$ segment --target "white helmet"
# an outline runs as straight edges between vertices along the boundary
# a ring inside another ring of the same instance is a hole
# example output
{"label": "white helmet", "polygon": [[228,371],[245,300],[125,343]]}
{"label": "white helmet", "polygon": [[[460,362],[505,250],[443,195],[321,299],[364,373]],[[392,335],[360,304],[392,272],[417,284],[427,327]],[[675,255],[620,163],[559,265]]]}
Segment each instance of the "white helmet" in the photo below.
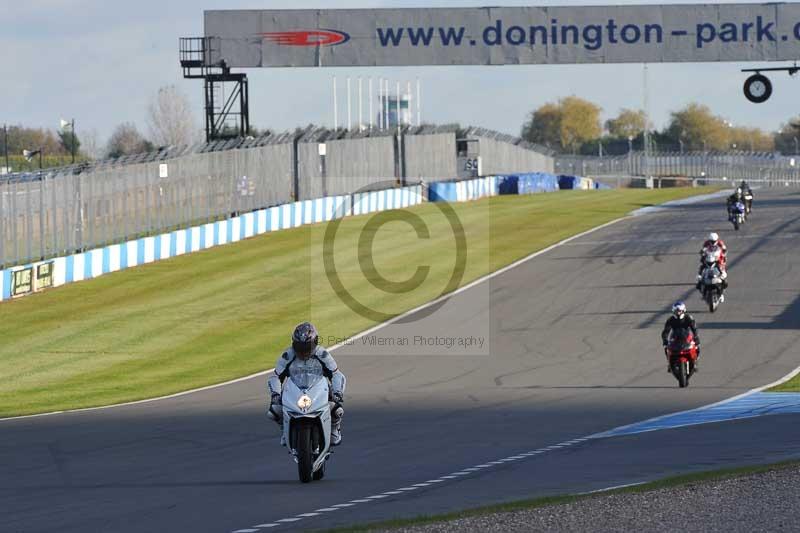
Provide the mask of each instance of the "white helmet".
{"label": "white helmet", "polygon": [[673,304],[672,309],[673,315],[678,318],[683,318],[687,311],[687,308],[684,302],[678,301]]}
{"label": "white helmet", "polygon": [[715,244],[717,243],[719,239],[719,235],[715,232],[711,232],[708,237],[708,240]]}

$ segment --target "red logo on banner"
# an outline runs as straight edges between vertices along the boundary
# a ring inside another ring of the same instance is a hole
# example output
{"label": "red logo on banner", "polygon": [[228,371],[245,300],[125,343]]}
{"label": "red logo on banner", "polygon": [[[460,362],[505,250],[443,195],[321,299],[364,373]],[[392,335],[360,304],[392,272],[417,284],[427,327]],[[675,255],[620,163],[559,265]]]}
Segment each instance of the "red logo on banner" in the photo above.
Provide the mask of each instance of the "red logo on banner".
{"label": "red logo on banner", "polygon": [[347,33],[331,30],[319,29],[321,30],[302,30],[282,32],[271,32],[259,34],[263,39],[280,45],[289,46],[300,46],[304,47],[313,46],[332,46],[342,44],[348,41],[350,37]]}

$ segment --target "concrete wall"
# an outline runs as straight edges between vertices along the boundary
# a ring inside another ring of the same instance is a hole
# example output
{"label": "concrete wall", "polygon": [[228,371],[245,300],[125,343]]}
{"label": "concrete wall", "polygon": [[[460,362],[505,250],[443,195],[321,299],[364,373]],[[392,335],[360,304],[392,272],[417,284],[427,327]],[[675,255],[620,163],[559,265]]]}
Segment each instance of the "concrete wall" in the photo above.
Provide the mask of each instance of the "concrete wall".
{"label": "concrete wall", "polygon": [[408,135],[404,136],[405,162],[405,175],[408,182],[414,182],[422,178],[429,182],[454,179],[458,174],[456,163],[456,136],[454,131],[450,133],[443,133]]}
{"label": "concrete wall", "polygon": [[322,157],[319,153],[319,142],[298,142],[298,199],[307,199],[348,193],[360,190],[384,188],[395,183],[395,159],[394,138],[390,136],[346,139],[324,141],[326,154]]}
{"label": "concrete wall", "polygon": [[478,137],[478,150],[481,160],[481,175],[543,172],[554,173],[554,162],[552,157],[514,144],[485,137]]}

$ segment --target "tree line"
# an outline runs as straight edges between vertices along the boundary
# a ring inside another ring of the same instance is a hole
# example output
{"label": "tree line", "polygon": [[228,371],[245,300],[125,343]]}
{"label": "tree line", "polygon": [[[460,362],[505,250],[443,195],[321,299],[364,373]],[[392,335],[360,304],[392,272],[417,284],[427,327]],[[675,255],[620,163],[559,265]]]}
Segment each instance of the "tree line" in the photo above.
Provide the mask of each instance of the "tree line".
{"label": "tree line", "polygon": [[786,122],[775,132],[767,132],[759,128],[736,126],[721,116],[715,115],[708,106],[692,103],[670,114],[670,120],[663,129],[655,129],[642,109],[623,109],[614,117],[602,122],[601,115],[602,109],[594,103],[575,96],[569,96],[554,102],[549,102],[530,112],[522,128],[521,136],[528,141],[546,146],[559,152],[589,155],[620,155],[632,150],[644,150],[646,138],[651,151],[693,152],[702,151],[740,151],[779,152],[783,154],[797,154],[800,142],[800,117]]}
{"label": "tree line", "polygon": [[73,142],[77,161],[112,158],[151,151],[159,147],[191,144],[201,138],[201,133],[196,125],[188,97],[174,85],[161,87],[148,103],[146,114],[147,135],[142,134],[133,122],[120,123],[113,131],[107,142],[102,145],[98,142],[96,131],[81,131],[79,123],[74,136],[71,130],[56,131],[43,128],[34,128],[17,125],[7,126],[7,136],[0,130],[0,166],[5,166],[5,152],[9,154],[12,171],[38,169],[38,157],[29,163],[21,156],[24,150],[34,151],[42,150],[44,167],[70,164],[73,151]]}

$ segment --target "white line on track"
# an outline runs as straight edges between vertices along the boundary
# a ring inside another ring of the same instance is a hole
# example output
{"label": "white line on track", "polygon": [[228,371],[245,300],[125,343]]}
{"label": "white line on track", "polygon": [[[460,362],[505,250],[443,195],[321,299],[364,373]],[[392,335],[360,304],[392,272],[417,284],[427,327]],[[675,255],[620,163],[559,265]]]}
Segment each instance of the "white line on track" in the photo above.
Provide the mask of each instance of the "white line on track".
{"label": "white line on track", "polygon": [[[385,322],[376,325],[348,339],[347,343],[358,340],[424,309],[439,303],[513,269],[539,256],[568,243],[622,221],[631,218],[626,215],[565,239],[522,258],[500,269],[475,280],[464,286],[450,293],[405,312]],[[166,400],[226,386],[266,375],[274,370],[273,368],[262,371],[221,383],[159,397],[103,406],[64,410],[28,415],[0,418],[0,422],[70,413],[83,412],[115,408]],[[327,348],[330,353],[346,344],[340,343]]]}
{"label": "white line on track", "polygon": [[[348,339],[348,344],[420,311],[452,297],[513,269],[543,254],[626,219],[630,219],[634,215],[630,214],[613,220],[567,238],[522,258],[502,268],[475,280],[453,292],[421,305],[387,321],[376,325]],[[0,418],[0,422],[6,421],[71,413],[93,411],[141,404],[165,400],[223,387],[265,375],[274,370],[274,367],[266,370],[224,382],[176,393],[158,397],[103,406],[54,411],[43,413]],[[693,203],[707,199],[710,195],[702,195],[681,200],[686,203]],[[327,348],[330,353],[346,344],[340,343]]]}
{"label": "white line on track", "polygon": [[641,485],[647,482],[641,481],[643,482],[638,482],[607,487],[586,492],[578,493],[578,495],[583,495],[594,494],[611,491],[619,489]]}
{"label": "white line on track", "polygon": [[[432,486],[464,476],[478,472],[482,473],[495,466],[506,465],[514,461],[532,457],[550,452],[556,452],[591,440],[603,438],[607,432],[603,432],[572,439],[559,443],[467,468],[421,483],[396,489],[357,500],[350,500],[349,504],[340,504],[324,509],[319,509],[315,512],[329,511],[356,504],[372,502],[379,499],[390,498],[396,495],[403,495],[411,491]],[[800,366],[787,375],[771,383],[719,402],[698,408],[701,409],[730,402],[737,399],[781,384],[800,374]],[[598,493],[639,485],[646,482],[637,482],[628,484],[618,485],[577,494],[584,495]],[[277,520],[276,522],[290,521],[295,522],[306,515],[298,515],[290,519]],[[696,409],[685,411],[663,416],[670,416],[695,411]],[[253,532],[251,529],[233,531],[233,533]],[[279,524],[271,523],[262,527],[274,527]],[[664,417],[657,417],[651,420],[656,420]],[[621,428],[615,428],[613,431]]]}

